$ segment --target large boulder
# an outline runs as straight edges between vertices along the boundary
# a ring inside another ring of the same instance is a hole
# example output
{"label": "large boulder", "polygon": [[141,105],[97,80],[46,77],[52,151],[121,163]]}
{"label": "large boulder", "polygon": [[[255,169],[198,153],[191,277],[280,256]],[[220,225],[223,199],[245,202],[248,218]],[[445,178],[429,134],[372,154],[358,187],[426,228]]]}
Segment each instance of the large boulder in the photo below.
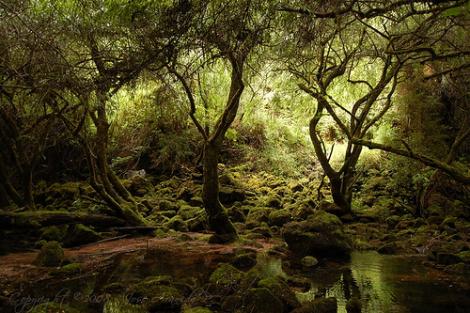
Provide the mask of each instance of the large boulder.
{"label": "large boulder", "polygon": [[337,216],[323,211],[317,211],[305,221],[286,223],[282,229],[282,235],[288,246],[291,251],[300,256],[312,255],[313,256],[343,257],[348,256],[351,249],[351,245],[343,230],[343,224]]}
{"label": "large boulder", "polygon": [[155,312],[180,311],[183,303],[184,297],[180,290],[173,283],[171,277],[163,275],[164,276],[157,276],[149,277],[143,281],[130,287],[127,292],[129,304],[141,304],[151,313]]}

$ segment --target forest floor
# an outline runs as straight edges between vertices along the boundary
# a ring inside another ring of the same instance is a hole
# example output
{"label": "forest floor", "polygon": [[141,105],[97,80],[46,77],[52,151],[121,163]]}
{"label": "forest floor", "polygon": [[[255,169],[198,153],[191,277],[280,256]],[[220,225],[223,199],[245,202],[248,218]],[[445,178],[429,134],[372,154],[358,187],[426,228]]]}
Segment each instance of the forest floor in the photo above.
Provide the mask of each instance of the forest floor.
{"label": "forest floor", "polygon": [[[463,290],[469,290],[468,281],[470,274],[470,220],[459,207],[435,210],[426,217],[419,217],[408,202],[389,187],[382,175],[374,174],[357,188],[356,193],[358,200],[352,213],[335,217],[337,209],[328,199],[328,189],[319,190],[325,199],[319,199],[318,180],[314,177],[297,180],[281,178],[267,173],[254,174],[222,169],[220,197],[241,238],[233,243],[223,245],[210,242],[211,233],[206,231],[205,215],[200,196],[202,179],[200,174],[194,173],[184,177],[160,178],[137,176],[123,182],[137,200],[143,204],[141,213],[156,227],[151,235],[126,230],[119,227],[91,227],[84,225],[61,225],[38,228],[32,222],[29,228],[3,230],[1,244],[6,252],[18,251],[0,256],[0,308],[6,307],[15,294],[34,295],[33,299],[55,294],[65,285],[78,290],[93,289],[93,294],[120,292],[128,293],[158,274],[158,285],[172,286],[181,293],[194,287],[194,282],[187,282],[188,277],[201,275],[199,282],[207,283],[223,264],[231,264],[236,267],[228,269],[230,279],[226,284],[238,283],[236,294],[243,291],[243,281],[250,271],[242,275],[239,269],[243,271],[257,263],[260,255],[272,255],[282,260],[282,267],[315,272],[316,264],[333,264],[327,260],[338,255],[317,255],[311,251],[296,251],[286,233],[298,229],[308,233],[320,225],[329,235],[323,238],[332,245],[327,248],[341,252],[345,244],[355,251],[377,251],[382,254],[419,256],[418,262],[429,269],[433,276],[447,281]],[[89,200],[95,195],[84,183],[69,182],[45,187],[37,193],[39,211],[76,212],[99,214],[109,214],[107,207]],[[66,248],[59,264],[47,267],[37,264],[39,248],[52,241],[60,242]],[[294,274],[287,279],[288,290],[304,290],[309,285],[304,278]],[[222,300],[214,300],[215,291],[211,291],[202,304],[214,305]],[[296,306],[293,300],[279,295],[286,307]],[[159,276],[168,274],[178,282],[167,281]],[[124,286],[116,286],[116,282],[124,282]],[[89,286],[91,280],[94,287]]]}

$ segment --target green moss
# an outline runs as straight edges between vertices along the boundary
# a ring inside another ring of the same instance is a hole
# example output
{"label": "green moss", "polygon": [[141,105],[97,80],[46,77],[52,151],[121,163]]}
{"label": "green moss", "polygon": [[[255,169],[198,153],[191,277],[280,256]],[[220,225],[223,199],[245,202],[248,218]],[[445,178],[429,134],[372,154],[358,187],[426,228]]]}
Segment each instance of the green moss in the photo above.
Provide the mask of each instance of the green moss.
{"label": "green moss", "polygon": [[204,215],[205,213],[204,209],[203,209],[199,207],[195,207],[188,205],[184,205],[179,209],[178,214],[179,215],[185,220],[186,220],[197,217],[201,215]]}
{"label": "green moss", "polygon": [[182,232],[188,231],[188,227],[186,222],[184,221],[183,220],[181,216],[177,215],[176,215],[166,222],[163,226],[167,228],[176,230],[177,231],[184,231]]}
{"label": "green moss", "polygon": [[226,263],[222,263],[210,276],[209,281],[212,283],[223,286],[229,286],[240,282],[243,277],[243,272],[242,272],[231,265]]}
{"label": "green moss", "polygon": [[74,246],[86,244],[98,241],[102,239],[102,236],[91,228],[87,226],[80,224],[76,224],[68,230],[65,240],[65,246]]}
{"label": "green moss", "polygon": [[134,302],[138,303],[143,300],[145,300],[145,305],[149,311],[154,312],[164,311],[166,308],[181,307],[183,297],[179,290],[173,286],[171,277],[167,275],[162,275],[160,276],[156,276],[150,277],[139,283],[130,287],[128,293],[130,296],[130,303]]}
{"label": "green moss", "polygon": [[272,225],[281,226],[288,222],[292,220],[292,213],[290,209],[280,209],[282,210],[277,210],[270,213],[268,217],[269,219],[269,224]]}
{"label": "green moss", "polygon": [[71,275],[75,274],[80,273],[81,269],[81,264],[77,263],[72,263],[65,265],[58,269],[52,272],[51,271],[51,275]]}
{"label": "green moss", "polygon": [[457,254],[458,257],[460,257],[464,263],[470,264],[470,251],[462,251]]}
{"label": "green moss", "polygon": [[60,244],[56,241],[52,241],[44,244],[41,249],[34,263],[39,266],[53,267],[58,266],[63,262],[64,258],[64,252]]}
{"label": "green moss", "polygon": [[40,239],[48,241],[56,241],[61,242],[64,237],[67,230],[67,226],[63,227],[53,226],[49,226],[51,227],[45,227],[41,229],[41,232]]}

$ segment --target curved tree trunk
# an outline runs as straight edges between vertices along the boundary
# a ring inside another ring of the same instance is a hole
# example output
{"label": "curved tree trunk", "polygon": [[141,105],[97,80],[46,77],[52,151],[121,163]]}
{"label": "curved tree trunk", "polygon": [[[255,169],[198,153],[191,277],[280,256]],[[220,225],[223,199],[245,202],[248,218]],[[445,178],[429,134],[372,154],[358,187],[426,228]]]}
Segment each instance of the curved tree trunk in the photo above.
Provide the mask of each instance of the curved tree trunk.
{"label": "curved tree trunk", "polygon": [[230,221],[226,212],[219,199],[218,162],[220,148],[217,144],[206,143],[204,147],[203,164],[204,168],[203,177],[203,191],[202,196],[205,210],[207,215],[209,227],[218,234],[227,236],[228,241],[237,237],[237,233],[236,230]]}

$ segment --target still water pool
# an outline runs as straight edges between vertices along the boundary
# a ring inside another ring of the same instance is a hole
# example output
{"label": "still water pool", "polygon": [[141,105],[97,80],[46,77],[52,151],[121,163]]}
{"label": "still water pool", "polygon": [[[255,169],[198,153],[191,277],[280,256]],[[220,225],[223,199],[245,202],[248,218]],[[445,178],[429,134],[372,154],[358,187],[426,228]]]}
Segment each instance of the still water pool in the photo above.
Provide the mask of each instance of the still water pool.
{"label": "still water pool", "polygon": [[350,263],[346,264],[324,264],[309,276],[312,286],[308,292],[298,294],[299,299],[304,300],[312,299],[316,296],[323,295],[336,298],[338,302],[338,313],[346,313],[345,305],[348,299],[355,297],[361,299],[364,313],[450,313],[454,312],[459,313],[470,312],[470,290],[466,290],[454,284],[449,276],[422,264],[422,258],[406,256],[395,256],[381,255],[375,252],[352,252]]}

